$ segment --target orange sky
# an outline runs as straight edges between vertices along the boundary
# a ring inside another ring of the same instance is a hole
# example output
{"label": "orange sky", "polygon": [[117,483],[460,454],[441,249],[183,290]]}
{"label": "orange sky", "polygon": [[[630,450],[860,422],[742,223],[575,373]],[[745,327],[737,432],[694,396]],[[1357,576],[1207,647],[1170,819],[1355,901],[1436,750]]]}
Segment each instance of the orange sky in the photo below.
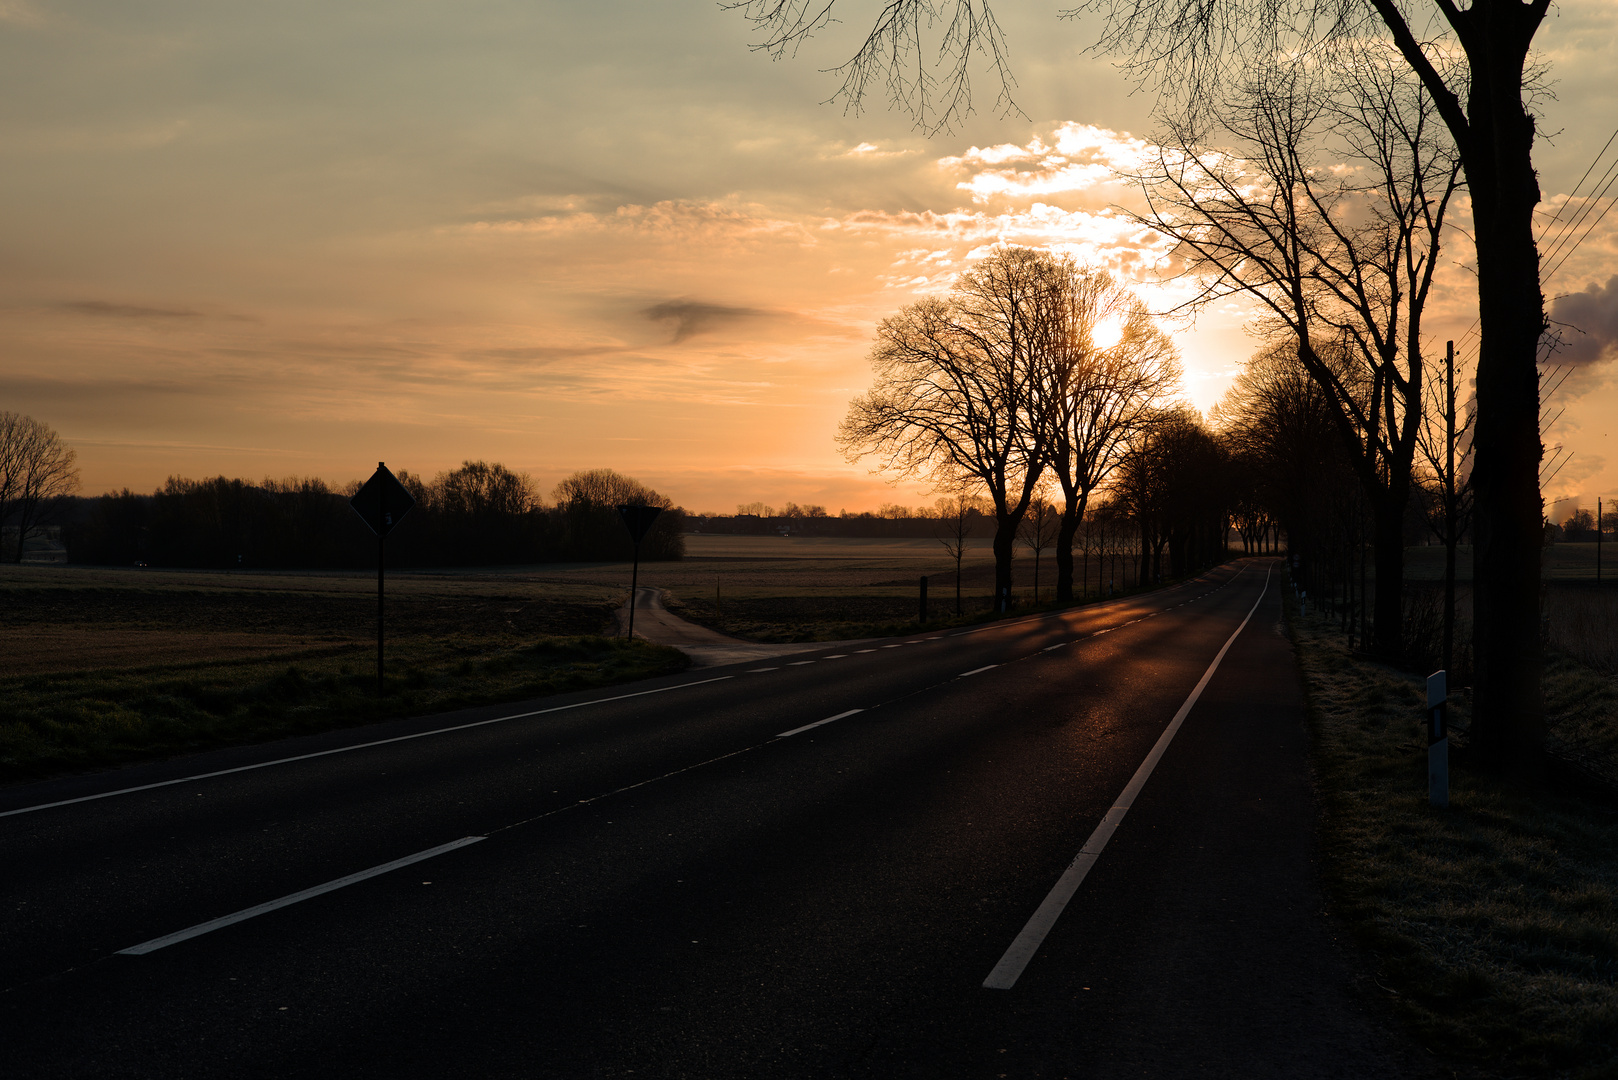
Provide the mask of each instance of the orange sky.
{"label": "orange sky", "polygon": [[[427,474],[479,457],[531,472],[545,489],[573,469],[607,466],[634,475],[694,511],[792,501],[852,509],[925,499],[916,485],[891,486],[838,456],[831,436],[849,398],[867,387],[866,351],[877,320],[954,275],[996,242],[1047,244],[1118,271],[1160,303],[1180,286],[1151,283],[1158,243],[1108,209],[1132,196],[1113,176],[1150,137],[1150,101],[1082,51],[1092,33],[1041,8],[1002,6],[1024,116],[976,115],[956,132],[925,139],[879,103],[859,117],[827,104],[835,39],[778,65],[747,50],[748,27],[706,3],[474,2],[452,5],[0,0],[0,405],[46,420],[80,450],[86,492],[153,487],[169,474],[361,478],[379,461]],[[1618,403],[1618,213],[1609,217],[1546,286],[1587,330],[1550,439],[1576,452],[1547,490],[1551,497],[1618,494],[1618,459],[1606,447]],[[1550,217],[1618,123],[1618,5],[1585,0],[1561,4],[1541,35],[1558,99],[1546,101],[1539,162]],[[1193,403],[1211,406],[1253,343],[1234,307],[1176,329]],[[1452,268],[1429,318],[1436,341],[1463,332],[1476,314],[1470,277]]]}

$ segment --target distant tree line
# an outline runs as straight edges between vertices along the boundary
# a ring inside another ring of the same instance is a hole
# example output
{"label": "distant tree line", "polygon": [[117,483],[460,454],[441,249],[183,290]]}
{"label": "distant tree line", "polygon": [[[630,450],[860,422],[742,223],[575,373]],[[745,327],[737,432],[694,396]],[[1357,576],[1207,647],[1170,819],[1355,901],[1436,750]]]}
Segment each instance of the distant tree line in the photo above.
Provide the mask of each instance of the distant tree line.
{"label": "distant tree line", "polygon": [[[939,521],[952,515],[949,499],[938,499],[933,507],[884,504],[876,511],[851,512],[843,509],[838,515],[829,515],[823,506],[789,503],[777,508],[760,502],[739,505],[736,514],[686,514],[685,525],[688,532],[733,535],[760,535],[887,538],[931,538],[939,535]],[[964,535],[971,537],[988,535],[991,519],[982,507],[970,504],[965,511]]]}
{"label": "distant tree line", "polygon": [[[332,568],[374,565],[375,537],[348,505],[360,482],[336,490],[319,478],[250,481],[222,477],[200,480],[173,477],[151,495],[122,491],[76,502],[63,524],[63,537],[73,562],[181,567]],[[664,511],[640,546],[643,560],[679,559],[684,553],[682,512],[665,496],[606,468],[577,473],[558,484],[546,505],[532,479],[497,463],[471,461],[428,480],[402,469],[397,477],[417,502],[387,539],[388,563],[397,566],[468,566],[559,561],[615,561],[630,558],[632,543],[615,507],[626,504],[655,505]]]}

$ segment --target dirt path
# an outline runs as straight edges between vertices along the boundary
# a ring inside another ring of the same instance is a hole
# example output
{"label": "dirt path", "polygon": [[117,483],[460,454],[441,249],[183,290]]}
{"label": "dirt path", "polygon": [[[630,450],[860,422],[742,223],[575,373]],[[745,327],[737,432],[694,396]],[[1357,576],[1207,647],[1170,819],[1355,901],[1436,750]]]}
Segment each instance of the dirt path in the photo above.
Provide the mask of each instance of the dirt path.
{"label": "dirt path", "polygon": [[[674,646],[690,656],[694,667],[710,667],[766,659],[827,648],[828,642],[777,644],[762,644],[743,641],[679,618],[663,606],[661,589],[649,586],[638,588],[634,597],[634,635],[655,643]],[[628,604],[617,611],[617,622],[620,635],[627,632],[630,612]]]}

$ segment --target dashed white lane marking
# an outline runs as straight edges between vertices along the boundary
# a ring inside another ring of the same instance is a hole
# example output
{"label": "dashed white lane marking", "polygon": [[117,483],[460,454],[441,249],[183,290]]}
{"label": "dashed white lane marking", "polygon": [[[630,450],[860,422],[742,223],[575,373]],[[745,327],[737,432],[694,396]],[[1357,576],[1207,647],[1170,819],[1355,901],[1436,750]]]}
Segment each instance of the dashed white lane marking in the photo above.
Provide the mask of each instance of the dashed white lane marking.
{"label": "dashed white lane marking", "polygon": [[1056,650],[1065,646],[1068,642],[1062,642],[1047,647],[1041,651],[1047,652]]}
{"label": "dashed white lane marking", "polygon": [[857,654],[870,653],[875,652],[875,649],[861,649],[856,651]]}
{"label": "dashed white lane marking", "polygon": [[956,678],[965,678],[994,668],[1000,666],[999,664],[989,664],[961,674]]}
{"label": "dashed white lane marking", "polygon": [[904,643],[895,643],[881,646],[882,649],[889,649],[893,648],[902,647]]}
{"label": "dashed white lane marking", "polygon": [[779,733],[775,738],[782,738],[789,737],[856,714],[866,710],[859,708],[855,708],[803,726]]}
{"label": "dashed white lane marking", "polygon": [[761,673],[779,670],[779,667],[764,667],[756,669],[748,669],[747,673]]}
{"label": "dashed white lane marking", "polygon": [[470,836],[432,848],[263,903],[118,951],[120,955],[144,955],[163,948],[347,886],[481,841],[485,836]]}
{"label": "dashed white lane marking", "polygon": [[833,654],[822,658],[828,660],[832,659],[845,658],[849,654]]}
{"label": "dashed white lane marking", "polygon": [[984,988],[1011,989],[1104,849],[1232,645],[1251,619],[1266,593],[1270,575],[1267,570],[1264,588],[1245,618],[1223,645],[1119,797],[983,983]]}
{"label": "dashed white lane marking", "polygon": [[298,755],[257,763],[41,804],[0,812],[0,818],[186,783],[328,756],[384,745],[466,730],[509,721],[608,703],[728,680],[735,676],[719,676],[697,681],[498,717]]}
{"label": "dashed white lane marking", "polygon": [[802,666],[815,663],[815,661],[806,660],[806,661],[791,662],[786,666]]}

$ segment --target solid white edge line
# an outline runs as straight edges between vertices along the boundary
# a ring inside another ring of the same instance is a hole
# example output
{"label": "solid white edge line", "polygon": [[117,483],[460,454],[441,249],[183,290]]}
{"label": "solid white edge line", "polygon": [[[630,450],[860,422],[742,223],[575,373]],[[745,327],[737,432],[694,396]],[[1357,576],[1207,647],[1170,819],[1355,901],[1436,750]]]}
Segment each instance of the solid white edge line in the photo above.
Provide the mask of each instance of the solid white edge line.
{"label": "solid white edge line", "polygon": [[990,664],[959,674],[956,678],[965,678],[994,668],[1000,666],[999,664]]}
{"label": "solid white edge line", "polygon": [[251,907],[118,951],[118,955],[144,955],[166,947],[344,887],[481,841],[485,836],[470,836],[432,848]]}
{"label": "solid white edge line", "polygon": [[985,989],[1011,989],[1099,857],[1230,648],[1251,619],[1266,593],[1270,574],[1267,570],[1265,585],[1251,610],[1222,647],[1116,801],[982,984]]}
{"label": "solid white edge line", "polygon": [[735,676],[722,676],[677,685],[504,716],[294,756],[69,799],[30,806],[0,812],[0,818],[197,781],[389,744],[475,728],[503,722],[612,702],[727,680]]}
{"label": "solid white edge line", "polygon": [[777,734],[774,738],[782,738],[789,737],[856,714],[866,710],[860,708],[855,708],[815,722]]}

